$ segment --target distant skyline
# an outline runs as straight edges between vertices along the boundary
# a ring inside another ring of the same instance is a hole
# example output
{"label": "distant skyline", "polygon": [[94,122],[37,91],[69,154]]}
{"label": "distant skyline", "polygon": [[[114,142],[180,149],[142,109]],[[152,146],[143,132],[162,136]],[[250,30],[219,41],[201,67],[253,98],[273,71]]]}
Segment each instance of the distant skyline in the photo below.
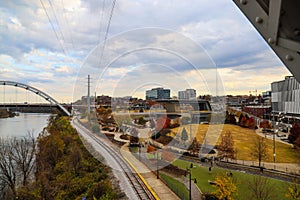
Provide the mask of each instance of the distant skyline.
{"label": "distant skyline", "polygon": [[[291,75],[279,59],[232,1],[225,1],[193,0],[189,1],[169,0],[154,1],[150,0],[117,0],[113,8],[113,1],[79,0],[62,0],[44,1],[18,0],[14,1],[0,1],[0,80],[10,80],[24,83],[40,89],[59,101],[70,102],[87,94],[87,79],[86,74],[91,73],[92,81],[92,93],[109,95],[145,97],[145,90],[161,86],[172,89],[171,96],[178,95],[178,90],[185,90],[188,86],[197,90],[197,95],[219,92],[232,95],[245,94],[257,90],[258,94],[264,91],[270,90],[271,82],[283,80],[285,76]],[[175,45],[178,51],[165,51],[151,50],[132,52],[145,43],[167,48]],[[201,52],[194,55],[187,43],[177,43],[181,35],[198,45]],[[199,70],[195,70],[193,65],[189,66],[186,61],[194,60],[200,63],[204,53],[210,62]],[[0,102],[3,98],[3,90],[7,90],[6,99],[14,99],[16,95],[13,88],[4,88],[0,85]],[[214,92],[216,72],[218,72],[218,84],[223,83],[221,87]],[[105,58],[110,65],[101,66],[96,70],[89,70],[105,63]],[[148,27],[156,27],[158,31],[152,33]],[[101,48],[106,37],[104,54]],[[159,29],[168,30],[160,32]],[[108,25],[111,16],[110,27]],[[186,57],[190,58],[183,62]],[[114,62],[109,62],[116,58]],[[23,95],[22,99],[27,98]],[[156,33],[157,37],[153,38]]]}

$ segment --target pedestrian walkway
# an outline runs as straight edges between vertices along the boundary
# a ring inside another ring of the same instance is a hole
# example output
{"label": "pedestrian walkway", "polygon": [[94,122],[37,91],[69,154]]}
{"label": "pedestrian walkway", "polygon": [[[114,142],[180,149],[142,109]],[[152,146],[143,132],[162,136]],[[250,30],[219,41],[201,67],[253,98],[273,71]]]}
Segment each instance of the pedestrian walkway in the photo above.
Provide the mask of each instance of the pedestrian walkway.
{"label": "pedestrian walkway", "polygon": [[173,200],[180,199],[172,190],[159,179],[157,179],[156,175],[150,171],[150,169],[137,159],[136,159],[134,155],[129,151],[128,144],[124,144],[120,150],[122,155],[137,171],[144,178],[146,182],[158,197],[160,199],[164,200],[171,199]]}
{"label": "pedestrian walkway", "polygon": [[[191,182],[191,191],[192,191],[191,195],[192,199],[198,200],[202,199],[202,194],[200,190],[196,184],[192,181]],[[177,180],[181,182],[185,185],[188,190],[190,189],[189,186],[190,188],[189,184],[189,180],[187,178],[181,177],[183,178],[174,178]]]}
{"label": "pedestrian walkway", "polygon": [[[260,136],[265,137],[267,139],[273,140],[274,138],[273,139],[273,134],[266,134],[262,132],[263,129],[261,128],[259,128],[255,130],[256,134]],[[275,135],[275,139],[278,143],[279,142],[283,143],[287,145],[293,146],[294,145],[287,142],[281,140],[281,138]],[[284,134],[283,132],[282,134]]]}
{"label": "pedestrian walkway", "polygon": [[[296,174],[300,174],[300,164],[294,163],[273,163],[263,162],[262,161],[261,166],[267,169],[272,169],[283,172],[288,173]],[[229,157],[228,161],[234,163],[247,166],[257,166],[260,164],[256,161],[252,161],[240,160],[230,159]]]}

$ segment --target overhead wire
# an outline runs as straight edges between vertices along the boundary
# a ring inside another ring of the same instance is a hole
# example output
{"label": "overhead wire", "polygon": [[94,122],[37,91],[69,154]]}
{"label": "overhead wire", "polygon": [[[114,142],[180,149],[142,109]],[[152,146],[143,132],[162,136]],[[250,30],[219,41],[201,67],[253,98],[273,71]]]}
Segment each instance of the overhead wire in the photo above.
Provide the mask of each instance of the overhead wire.
{"label": "overhead wire", "polygon": [[63,45],[65,42],[65,38],[63,33],[59,22],[58,21],[55,10],[54,9],[53,5],[51,1],[52,0],[48,0],[50,6],[53,13],[54,18],[58,28],[60,34],[63,41]]}
{"label": "overhead wire", "polygon": [[113,0],[112,7],[109,18],[108,24],[105,35],[104,39],[104,43],[107,39],[108,34],[110,27],[111,21],[113,14],[116,1],[117,0]]}
{"label": "overhead wire", "polygon": [[66,17],[64,13],[65,9],[64,2],[65,1],[61,0],[61,2],[63,10],[63,14],[62,14],[64,19],[67,26],[67,31],[69,32],[69,36],[71,41],[71,44],[74,51],[75,49],[74,43],[72,35],[72,30],[70,29],[69,22],[68,18]]}
{"label": "overhead wire", "polygon": [[99,23],[99,27],[98,40],[97,44],[101,43],[100,42],[102,30],[102,26],[103,28],[102,23],[104,15],[105,4],[105,0],[102,1],[101,15]]}
{"label": "overhead wire", "polygon": [[52,30],[54,33],[57,40],[58,41],[61,48],[64,54],[67,55],[65,50],[58,36],[57,32],[56,32],[53,24],[48,13],[42,0],[40,0],[42,6],[47,16],[49,22],[51,26]]}
{"label": "overhead wire", "polygon": [[99,67],[101,64],[101,63],[103,56],[105,48],[108,35],[109,31],[112,18],[114,10],[115,4],[116,4],[116,0],[113,0],[112,4],[112,8],[111,9],[109,18],[107,28],[106,26],[106,30],[104,38],[103,45],[100,58],[99,63]]}

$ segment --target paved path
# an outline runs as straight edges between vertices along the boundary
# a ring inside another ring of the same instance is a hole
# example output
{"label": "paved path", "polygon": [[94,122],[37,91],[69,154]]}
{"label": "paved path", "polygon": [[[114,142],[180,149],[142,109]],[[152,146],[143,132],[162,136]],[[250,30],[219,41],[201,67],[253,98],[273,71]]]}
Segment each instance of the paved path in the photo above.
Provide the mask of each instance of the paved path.
{"label": "paved path", "polygon": [[[260,136],[264,137],[268,139],[273,140],[273,134],[266,134],[262,132],[262,128],[259,128],[255,130],[256,134]],[[275,139],[278,143],[279,142],[283,143],[287,145],[293,146],[294,145],[284,141],[282,141],[281,138],[275,135]],[[280,135],[286,134],[288,133],[283,133]]]}
{"label": "paved path", "polygon": [[179,200],[180,198],[159,179],[157,179],[155,174],[151,172],[149,168],[143,164],[143,163],[136,159],[134,155],[132,155],[128,148],[128,145],[124,144],[120,150],[123,157],[127,159],[142,176],[148,184],[153,190],[159,198],[159,199],[166,200]]}

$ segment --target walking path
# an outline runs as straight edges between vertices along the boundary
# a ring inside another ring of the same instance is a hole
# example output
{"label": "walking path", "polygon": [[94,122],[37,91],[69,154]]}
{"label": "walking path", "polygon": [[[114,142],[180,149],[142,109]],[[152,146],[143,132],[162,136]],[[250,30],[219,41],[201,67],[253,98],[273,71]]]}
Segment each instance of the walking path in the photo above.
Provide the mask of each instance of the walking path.
{"label": "walking path", "polygon": [[120,150],[122,155],[135,169],[145,180],[147,183],[152,189],[159,199],[167,200],[170,199],[175,200],[180,199],[172,190],[159,179],[157,179],[156,175],[150,171],[148,167],[146,166],[141,162],[135,158],[129,150],[128,145],[129,144],[125,145],[122,146]]}
{"label": "walking path", "polygon": [[[262,132],[263,129],[261,128],[259,128],[255,130],[256,134],[260,136],[264,137],[268,139],[273,140],[273,136],[272,132],[271,134],[266,134]],[[275,135],[275,139],[278,143],[279,142],[283,143],[287,145],[293,146],[294,145],[287,142],[281,140],[281,137],[279,137]],[[288,134],[286,133],[282,133],[281,135]]]}

